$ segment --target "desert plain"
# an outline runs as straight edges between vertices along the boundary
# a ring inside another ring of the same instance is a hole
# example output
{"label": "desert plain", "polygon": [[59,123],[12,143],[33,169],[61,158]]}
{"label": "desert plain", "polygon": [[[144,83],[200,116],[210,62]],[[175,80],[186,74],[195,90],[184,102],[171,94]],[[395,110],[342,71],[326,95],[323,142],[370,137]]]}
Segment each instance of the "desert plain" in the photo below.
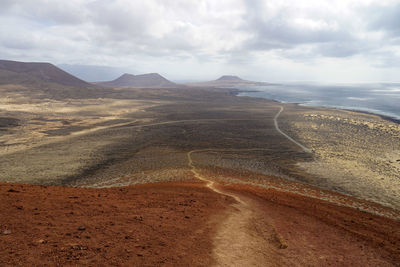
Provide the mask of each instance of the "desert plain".
{"label": "desert plain", "polygon": [[353,265],[376,266],[399,266],[400,256],[400,125],[375,115],[333,109],[313,108],[261,99],[237,96],[238,90],[228,88],[187,86],[176,88],[113,88],[93,87],[85,93],[78,91],[72,93],[61,86],[50,94],[38,84],[36,88],[7,84],[0,86],[0,186],[1,193],[0,240],[0,262],[2,266],[52,265],[141,266],[288,266],[346,266]]}

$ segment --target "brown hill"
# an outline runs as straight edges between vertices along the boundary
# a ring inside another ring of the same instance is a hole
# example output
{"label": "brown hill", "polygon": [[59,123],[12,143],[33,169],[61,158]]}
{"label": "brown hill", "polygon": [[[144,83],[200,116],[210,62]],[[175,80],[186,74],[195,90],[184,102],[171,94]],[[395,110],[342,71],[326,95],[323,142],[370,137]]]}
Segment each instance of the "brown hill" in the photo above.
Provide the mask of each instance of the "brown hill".
{"label": "brown hill", "polygon": [[217,79],[212,81],[200,82],[186,84],[189,86],[195,86],[216,87],[230,87],[239,86],[254,85],[258,86],[267,85],[273,85],[270,83],[262,82],[258,82],[241,79],[240,77],[232,75],[224,75]]}
{"label": "brown hill", "polygon": [[150,73],[148,74],[137,75],[129,74],[124,74],[118,78],[112,81],[104,82],[99,82],[95,84],[108,87],[177,87],[178,85],[168,80],[157,73]]}
{"label": "brown hill", "polygon": [[93,86],[85,81],[79,79],[72,75],[49,63],[23,62],[12,61],[4,60],[0,60],[0,84],[35,84],[43,82],[49,82],[58,84],[63,85],[77,87],[88,87]]}

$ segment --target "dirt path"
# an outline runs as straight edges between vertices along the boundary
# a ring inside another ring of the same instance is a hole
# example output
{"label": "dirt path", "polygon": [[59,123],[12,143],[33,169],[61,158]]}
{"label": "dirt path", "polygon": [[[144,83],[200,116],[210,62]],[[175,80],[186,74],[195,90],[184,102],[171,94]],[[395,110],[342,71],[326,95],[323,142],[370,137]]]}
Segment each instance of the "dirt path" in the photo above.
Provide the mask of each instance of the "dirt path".
{"label": "dirt path", "polygon": [[276,266],[277,260],[272,259],[277,254],[271,252],[277,249],[285,248],[274,228],[269,225],[264,221],[258,219],[259,210],[250,200],[239,196],[233,193],[224,192],[217,188],[214,181],[209,180],[203,176],[197,171],[192,158],[192,153],[208,151],[211,149],[204,150],[193,150],[187,153],[188,161],[188,166],[195,177],[205,182],[207,187],[219,194],[231,197],[235,199],[237,203],[231,205],[225,216],[226,219],[220,223],[213,241],[214,246],[213,253],[213,259],[217,262],[217,266]]}
{"label": "dirt path", "polygon": [[283,111],[284,110],[283,106],[280,106],[280,109],[276,115],[275,114],[274,120],[274,124],[277,131],[284,136],[289,140],[300,147],[304,152],[308,153],[312,153],[312,150],[306,147],[295,140],[285,133],[279,128],[277,120],[279,116]]}
{"label": "dirt path", "polygon": [[[187,153],[188,161],[188,166],[195,177],[205,182],[207,187],[219,194],[231,197],[235,199],[237,203],[232,204],[226,215],[226,219],[220,223],[219,228],[214,238],[214,242],[213,256],[216,261],[218,266],[275,266],[279,259],[274,259],[277,254],[272,252],[286,247],[279,235],[273,227],[260,220],[259,215],[261,211],[249,200],[232,193],[222,191],[216,187],[215,182],[208,179],[203,176],[197,171],[193,161],[192,154],[195,153],[209,151],[213,149],[205,149],[201,150],[193,150]],[[295,140],[279,129],[277,119],[284,109],[281,105],[279,112],[274,116],[274,124],[277,131],[289,140],[299,146],[305,153],[311,153],[312,151]]]}

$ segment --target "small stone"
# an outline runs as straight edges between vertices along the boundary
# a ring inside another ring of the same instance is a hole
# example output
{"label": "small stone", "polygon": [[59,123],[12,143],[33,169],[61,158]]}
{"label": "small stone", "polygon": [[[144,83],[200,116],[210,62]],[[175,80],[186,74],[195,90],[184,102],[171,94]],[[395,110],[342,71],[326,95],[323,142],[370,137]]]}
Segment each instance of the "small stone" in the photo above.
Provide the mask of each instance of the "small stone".
{"label": "small stone", "polygon": [[48,241],[41,239],[37,241],[37,243],[42,244],[48,243],[46,242]]}
{"label": "small stone", "polygon": [[143,221],[143,217],[141,216],[135,216],[134,219],[139,221]]}
{"label": "small stone", "polygon": [[281,249],[286,249],[288,246],[285,244],[280,244],[279,247]]}
{"label": "small stone", "polygon": [[79,231],[83,231],[87,229],[83,226],[79,226],[78,229]]}
{"label": "small stone", "polygon": [[10,235],[12,233],[11,230],[6,229],[7,230],[5,230],[1,233],[4,235]]}
{"label": "small stone", "polygon": [[10,189],[6,192],[19,193],[19,191],[12,189]]}

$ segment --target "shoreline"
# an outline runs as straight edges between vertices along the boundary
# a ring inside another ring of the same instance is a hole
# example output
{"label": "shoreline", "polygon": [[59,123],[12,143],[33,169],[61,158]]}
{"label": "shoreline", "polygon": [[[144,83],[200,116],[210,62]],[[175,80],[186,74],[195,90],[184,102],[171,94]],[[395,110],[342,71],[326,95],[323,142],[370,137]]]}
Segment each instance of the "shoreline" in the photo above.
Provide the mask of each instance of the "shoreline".
{"label": "shoreline", "polygon": [[315,108],[330,109],[334,109],[348,111],[365,114],[377,116],[384,120],[394,123],[399,124],[400,126],[400,119],[389,115],[381,114],[363,110],[348,108],[333,107],[323,106],[315,106],[305,105],[304,103],[294,102],[284,102],[274,99],[263,97],[252,96],[244,95],[240,95],[240,93],[248,93],[263,92],[261,91],[253,90],[249,91],[245,91],[240,89],[234,88],[232,88],[231,94],[236,96],[239,97],[247,97],[261,99],[265,99],[279,103],[284,104],[292,104],[300,106]]}

